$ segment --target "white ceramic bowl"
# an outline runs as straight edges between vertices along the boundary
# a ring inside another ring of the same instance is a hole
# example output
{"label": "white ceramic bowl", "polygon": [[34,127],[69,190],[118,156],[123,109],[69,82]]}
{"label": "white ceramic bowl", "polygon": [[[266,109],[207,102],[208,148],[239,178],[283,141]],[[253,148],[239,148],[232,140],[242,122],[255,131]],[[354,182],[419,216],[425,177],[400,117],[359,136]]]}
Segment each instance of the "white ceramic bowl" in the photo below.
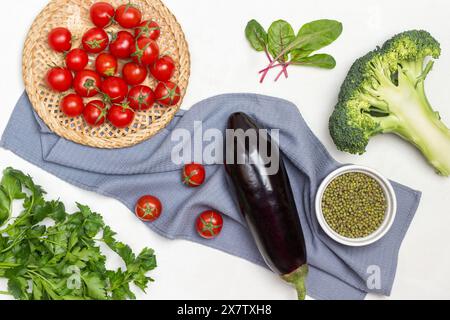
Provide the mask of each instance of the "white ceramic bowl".
{"label": "white ceramic bowl", "polygon": [[[349,165],[337,169],[324,179],[319,188],[316,196],[315,207],[318,221],[321,227],[329,237],[342,244],[350,246],[366,246],[375,242],[382,238],[390,229],[395,219],[397,208],[397,202],[395,193],[390,182],[375,170],[366,167],[353,165]],[[380,228],[370,235],[364,238],[351,239],[343,236],[334,231],[327,223],[323,214],[322,207],[322,201],[323,195],[330,182],[337,177],[350,172],[358,172],[363,173],[375,179],[383,189],[387,203],[387,209],[385,214],[385,218]]]}

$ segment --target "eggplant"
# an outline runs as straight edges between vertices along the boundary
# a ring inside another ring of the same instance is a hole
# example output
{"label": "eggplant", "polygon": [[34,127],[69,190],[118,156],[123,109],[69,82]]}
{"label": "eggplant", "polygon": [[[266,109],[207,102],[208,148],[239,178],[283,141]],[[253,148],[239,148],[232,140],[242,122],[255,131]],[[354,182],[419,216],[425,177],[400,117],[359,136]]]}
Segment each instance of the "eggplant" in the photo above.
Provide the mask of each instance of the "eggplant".
{"label": "eggplant", "polygon": [[[228,175],[228,179],[236,193],[241,212],[247,223],[259,250],[266,263],[272,271],[281,276],[283,280],[291,284],[296,288],[299,300],[304,300],[306,295],[305,281],[308,273],[307,256],[305,241],[289,178],[278,145],[267,132],[263,134],[262,128],[254,120],[244,113],[236,113],[230,116],[228,124],[225,165]],[[228,133],[238,131],[253,132],[257,139],[238,139],[234,135],[231,140]],[[279,167],[274,170],[270,168],[267,162],[268,157],[279,162]],[[272,152],[260,152],[262,145]]]}

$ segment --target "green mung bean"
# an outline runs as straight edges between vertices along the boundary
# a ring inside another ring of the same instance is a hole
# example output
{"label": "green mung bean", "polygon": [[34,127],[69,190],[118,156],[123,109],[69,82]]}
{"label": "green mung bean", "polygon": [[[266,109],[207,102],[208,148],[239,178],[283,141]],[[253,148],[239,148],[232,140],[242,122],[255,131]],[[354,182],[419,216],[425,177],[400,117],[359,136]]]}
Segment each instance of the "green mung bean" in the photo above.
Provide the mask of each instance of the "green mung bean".
{"label": "green mung bean", "polygon": [[353,239],[366,237],[378,230],[384,221],[387,208],[387,203],[385,194],[380,184],[373,178],[363,173],[357,172],[349,172],[341,175],[332,180],[327,187],[322,198],[322,209],[324,217],[328,225],[337,233],[345,237]]}

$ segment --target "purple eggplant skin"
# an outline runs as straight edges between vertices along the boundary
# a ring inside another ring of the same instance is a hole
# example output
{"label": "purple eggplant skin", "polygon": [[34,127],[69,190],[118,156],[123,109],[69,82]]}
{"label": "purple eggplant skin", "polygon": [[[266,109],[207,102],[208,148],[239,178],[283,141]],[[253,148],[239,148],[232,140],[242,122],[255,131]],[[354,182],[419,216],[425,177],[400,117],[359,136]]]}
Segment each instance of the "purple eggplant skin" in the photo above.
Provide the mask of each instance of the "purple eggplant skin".
{"label": "purple eggplant skin", "polygon": [[[244,113],[235,113],[229,117],[228,129],[235,130],[256,130],[258,144],[248,140],[239,148],[239,140],[227,141],[225,153],[226,157],[225,165],[229,180],[233,186],[237,196],[241,212],[245,218],[259,250],[265,261],[272,271],[280,275],[283,279],[296,287],[299,300],[303,300],[306,294],[305,281],[308,271],[306,246],[300,221],[288,175],[277,144],[272,139],[270,135],[262,135],[259,130],[263,129],[254,120]],[[259,161],[262,156],[259,148],[262,144],[267,146],[267,150],[272,150],[271,158],[279,160],[279,170],[275,173],[268,173],[268,166]],[[237,161],[240,156],[245,160],[245,164]]]}

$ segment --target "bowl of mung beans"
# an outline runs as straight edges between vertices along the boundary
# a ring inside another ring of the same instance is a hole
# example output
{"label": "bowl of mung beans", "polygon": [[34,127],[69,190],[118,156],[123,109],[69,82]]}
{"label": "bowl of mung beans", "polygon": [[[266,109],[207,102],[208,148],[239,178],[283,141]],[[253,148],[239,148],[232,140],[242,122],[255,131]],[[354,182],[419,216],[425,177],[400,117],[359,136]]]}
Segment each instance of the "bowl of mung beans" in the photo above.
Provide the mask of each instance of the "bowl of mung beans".
{"label": "bowl of mung beans", "polygon": [[315,206],[318,222],[326,234],[334,240],[342,244],[350,246],[366,246],[380,240],[390,229],[395,219],[397,204],[395,193],[390,182],[375,170],[363,166],[347,165],[336,170],[326,177],[318,189]]}

